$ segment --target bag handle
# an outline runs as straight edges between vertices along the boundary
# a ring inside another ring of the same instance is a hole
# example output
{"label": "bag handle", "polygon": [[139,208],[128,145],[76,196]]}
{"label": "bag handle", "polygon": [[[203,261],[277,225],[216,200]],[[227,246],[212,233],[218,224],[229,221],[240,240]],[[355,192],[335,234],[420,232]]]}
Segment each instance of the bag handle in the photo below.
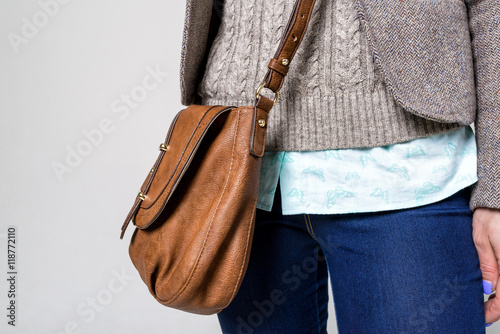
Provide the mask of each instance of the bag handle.
{"label": "bag handle", "polygon": [[[293,10],[278,47],[273,58],[272,57],[268,65],[268,70],[263,81],[257,89],[255,106],[260,107],[268,112],[272,106],[276,103],[279,97],[279,93],[289,69],[289,67],[300,44],[308,26],[315,2],[315,0],[296,0]],[[260,95],[262,88],[267,88],[271,90],[275,93],[274,103],[264,96]]]}

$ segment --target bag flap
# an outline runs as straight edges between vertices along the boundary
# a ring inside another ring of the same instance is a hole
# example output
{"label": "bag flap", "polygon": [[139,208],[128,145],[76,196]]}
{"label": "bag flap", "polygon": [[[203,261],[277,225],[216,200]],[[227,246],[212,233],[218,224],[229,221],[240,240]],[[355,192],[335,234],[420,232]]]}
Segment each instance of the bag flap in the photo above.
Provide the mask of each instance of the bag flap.
{"label": "bag flap", "polygon": [[138,198],[141,204],[136,209],[138,214],[134,213],[133,224],[142,229],[146,228],[151,225],[161,212],[166,205],[182,176],[189,166],[200,144],[211,124],[222,114],[229,111],[235,107],[229,106],[217,106],[191,105],[179,112],[175,117],[171,124],[164,143],[160,144],[160,153],[154,165],[142,186]]}

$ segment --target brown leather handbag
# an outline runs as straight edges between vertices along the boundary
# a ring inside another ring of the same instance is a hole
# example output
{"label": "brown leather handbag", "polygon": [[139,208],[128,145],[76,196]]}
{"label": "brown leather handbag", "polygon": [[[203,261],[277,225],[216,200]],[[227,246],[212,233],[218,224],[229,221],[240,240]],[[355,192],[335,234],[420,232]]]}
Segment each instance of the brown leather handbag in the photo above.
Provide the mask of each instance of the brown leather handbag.
{"label": "brown leather handbag", "polygon": [[[157,301],[166,306],[197,314],[217,314],[232,301],[239,289],[247,268],[253,236],[262,156],[264,156],[268,114],[279,96],[279,92],[292,60],[306,30],[315,0],[297,0],[275,56],[270,60],[265,78],[257,90],[254,106],[219,106],[191,105],[177,113],[170,126],[164,143],[160,144],[160,154],[144,182],[132,208],[128,214],[121,229],[121,240],[130,221],[136,226],[129,245],[129,255],[141,278]],[[260,94],[264,86],[275,93],[274,101]]]}

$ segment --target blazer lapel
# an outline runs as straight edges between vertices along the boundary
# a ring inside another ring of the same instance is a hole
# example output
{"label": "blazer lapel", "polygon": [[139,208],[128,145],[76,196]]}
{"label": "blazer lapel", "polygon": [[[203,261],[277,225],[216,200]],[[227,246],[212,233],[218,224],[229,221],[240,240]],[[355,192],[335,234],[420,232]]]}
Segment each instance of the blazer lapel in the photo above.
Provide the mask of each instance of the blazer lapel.
{"label": "blazer lapel", "polygon": [[444,122],[458,122],[465,125],[474,122],[476,103],[472,52],[468,24],[467,8],[463,1],[451,0],[413,0],[409,1],[389,0],[353,0],[366,33],[375,61],[384,77],[388,88],[398,103],[409,112],[427,118]]}

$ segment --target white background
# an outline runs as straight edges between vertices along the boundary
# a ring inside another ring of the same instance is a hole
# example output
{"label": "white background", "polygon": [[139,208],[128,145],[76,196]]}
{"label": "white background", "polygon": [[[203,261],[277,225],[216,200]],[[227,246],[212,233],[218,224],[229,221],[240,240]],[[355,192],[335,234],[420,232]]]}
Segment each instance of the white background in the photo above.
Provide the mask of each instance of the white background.
{"label": "white background", "polygon": [[[193,315],[164,307],[152,297],[133,266],[128,255],[128,245],[134,226],[129,226],[123,240],[119,239],[120,228],[141,184],[158,155],[158,144],[163,141],[173,116],[183,107],[180,103],[179,69],[185,2],[168,0],[107,0],[57,0],[1,0],[0,5],[0,89],[1,159],[0,198],[2,218],[0,222],[0,333],[112,333],[170,333],[221,333],[216,316]],[[17,316],[15,329],[7,325],[7,228],[10,224],[17,226]],[[148,80],[150,90],[144,90],[143,81],[150,71],[158,69],[163,73],[158,80]],[[332,302],[330,298],[329,333],[336,333]],[[136,98],[128,109],[122,98],[135,92]],[[42,9],[44,2],[58,5]]]}

